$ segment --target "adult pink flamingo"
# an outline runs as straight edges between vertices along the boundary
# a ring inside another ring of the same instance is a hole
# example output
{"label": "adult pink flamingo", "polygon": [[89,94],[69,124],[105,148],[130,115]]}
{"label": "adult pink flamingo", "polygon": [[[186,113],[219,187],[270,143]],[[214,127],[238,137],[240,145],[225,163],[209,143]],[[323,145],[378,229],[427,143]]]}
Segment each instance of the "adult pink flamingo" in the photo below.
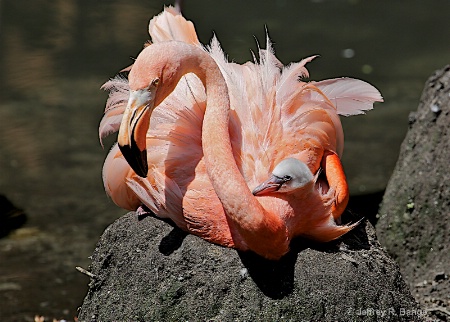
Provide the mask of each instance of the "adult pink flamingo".
{"label": "adult pink flamingo", "polygon": [[[116,79],[107,85],[112,92],[101,128],[101,136],[116,129],[120,119],[118,142],[106,159],[103,174],[106,190],[117,205],[133,211],[144,205],[161,217],[171,218],[177,226],[214,243],[243,250],[251,250],[269,259],[278,259],[288,251],[290,240],[299,235],[325,242],[337,238],[352,229],[357,224],[337,226],[335,220],[342,214],[348,200],[348,188],[339,158],[343,148],[343,132],[337,113],[356,114],[372,107],[372,102],[382,100],[377,90],[362,81],[347,79],[330,80],[314,83],[299,82],[298,77],[308,75],[304,65],[314,57],[284,68],[269,49],[260,53],[262,62],[239,65],[227,62],[216,40],[214,39],[209,53],[199,47],[196,36],[174,33],[178,26],[191,23],[169,9],[157,18],[166,22],[165,26],[153,20],[154,41],[164,34],[163,40],[177,39],[191,42],[163,41],[147,47],[140,53],[130,71],[128,82]],[[340,109],[324,94],[329,93]],[[320,167],[326,175],[319,178]],[[123,98],[128,91],[129,99]]]}

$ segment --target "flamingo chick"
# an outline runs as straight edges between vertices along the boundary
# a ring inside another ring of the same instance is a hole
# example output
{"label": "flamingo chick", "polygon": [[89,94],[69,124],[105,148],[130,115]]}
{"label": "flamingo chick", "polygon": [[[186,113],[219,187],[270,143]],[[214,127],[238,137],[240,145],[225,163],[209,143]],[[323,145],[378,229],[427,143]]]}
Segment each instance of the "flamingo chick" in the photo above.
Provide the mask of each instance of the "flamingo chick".
{"label": "flamingo chick", "polygon": [[271,176],[257,187],[253,189],[252,193],[256,196],[275,192],[282,193],[289,193],[299,189],[301,189],[310,184],[312,190],[317,179],[306,165],[306,164],[297,159],[291,158],[287,158],[280,162],[274,169]]}

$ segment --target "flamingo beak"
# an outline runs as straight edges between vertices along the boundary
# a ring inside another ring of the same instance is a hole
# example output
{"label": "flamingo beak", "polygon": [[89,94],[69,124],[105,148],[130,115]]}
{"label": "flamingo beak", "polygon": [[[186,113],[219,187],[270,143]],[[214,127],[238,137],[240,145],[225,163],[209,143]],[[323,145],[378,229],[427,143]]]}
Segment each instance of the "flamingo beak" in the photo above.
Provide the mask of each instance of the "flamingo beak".
{"label": "flamingo beak", "polygon": [[258,196],[265,195],[278,191],[281,187],[287,180],[283,178],[278,177],[272,174],[268,179],[253,189],[252,193],[254,196]]}
{"label": "flamingo beak", "polygon": [[154,107],[156,87],[151,85],[149,88],[140,90],[130,91],[130,95],[127,107],[124,112],[119,130],[118,139],[118,144],[121,152],[134,172],[141,177],[147,177],[148,168],[146,144],[146,137],[150,124],[150,117]]}

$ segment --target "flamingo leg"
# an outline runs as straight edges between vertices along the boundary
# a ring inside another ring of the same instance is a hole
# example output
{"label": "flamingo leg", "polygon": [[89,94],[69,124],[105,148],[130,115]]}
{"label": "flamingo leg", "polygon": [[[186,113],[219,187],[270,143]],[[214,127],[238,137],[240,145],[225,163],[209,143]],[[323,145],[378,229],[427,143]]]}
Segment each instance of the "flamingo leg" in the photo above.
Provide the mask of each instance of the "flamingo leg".
{"label": "flamingo leg", "polygon": [[342,164],[339,157],[336,153],[329,151],[325,151],[321,164],[322,168],[325,170],[325,174],[330,188],[333,188],[335,192],[335,200],[332,206],[332,214],[334,219],[338,219],[344,211],[348,203],[349,197],[349,191],[348,186]]}

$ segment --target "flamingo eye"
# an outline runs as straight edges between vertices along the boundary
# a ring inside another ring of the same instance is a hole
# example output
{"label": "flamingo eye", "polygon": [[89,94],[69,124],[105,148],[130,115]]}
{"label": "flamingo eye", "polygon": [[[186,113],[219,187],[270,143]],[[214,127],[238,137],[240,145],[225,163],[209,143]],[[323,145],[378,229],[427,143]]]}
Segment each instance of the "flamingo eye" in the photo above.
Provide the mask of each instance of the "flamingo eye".
{"label": "flamingo eye", "polygon": [[157,78],[153,80],[151,84],[151,85],[156,86],[158,86],[160,81],[160,80],[161,79]]}

